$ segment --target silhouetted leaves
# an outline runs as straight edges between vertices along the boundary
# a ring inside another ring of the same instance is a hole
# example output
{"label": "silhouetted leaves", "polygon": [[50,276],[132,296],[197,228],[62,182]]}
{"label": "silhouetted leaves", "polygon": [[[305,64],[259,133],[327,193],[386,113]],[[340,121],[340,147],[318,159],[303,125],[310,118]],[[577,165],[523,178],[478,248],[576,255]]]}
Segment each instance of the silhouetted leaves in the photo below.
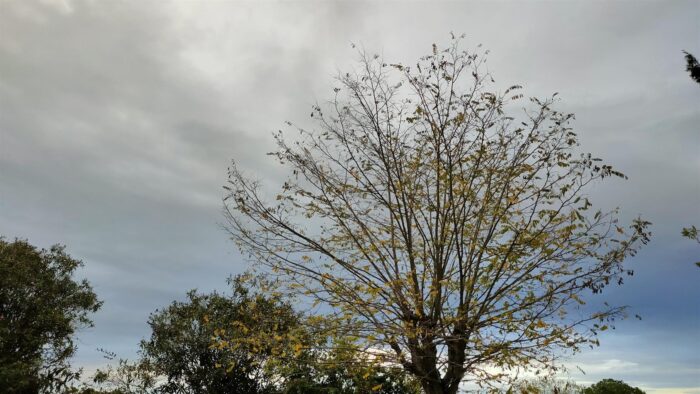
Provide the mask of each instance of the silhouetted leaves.
{"label": "silhouetted leaves", "polygon": [[700,83],[700,65],[695,57],[691,54],[685,51],[682,52],[685,54],[686,64],[686,70],[690,75],[690,76],[695,82]]}

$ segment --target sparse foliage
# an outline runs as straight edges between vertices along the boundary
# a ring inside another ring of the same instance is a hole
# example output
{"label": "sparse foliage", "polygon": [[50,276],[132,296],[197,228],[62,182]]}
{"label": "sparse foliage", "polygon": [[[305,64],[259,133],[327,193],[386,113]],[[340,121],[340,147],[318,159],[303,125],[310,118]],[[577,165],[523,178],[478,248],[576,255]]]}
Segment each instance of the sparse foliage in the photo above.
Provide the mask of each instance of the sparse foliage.
{"label": "sparse foliage", "polygon": [[581,394],[584,388],[571,381],[559,380],[552,378],[542,378],[540,379],[520,382],[510,387],[506,394]]}
{"label": "sparse foliage", "polygon": [[77,393],[81,394],[153,394],[158,393],[157,388],[157,378],[149,364],[143,360],[133,362],[123,359],[119,359],[116,366],[108,366],[107,368],[97,370],[92,379],[94,384],[84,388]]}
{"label": "sparse foliage", "polygon": [[692,226],[685,228],[682,229],[681,234],[684,237],[695,241],[699,243],[700,243],[700,236],[698,232],[698,230],[693,224]]}
{"label": "sparse foliage", "polygon": [[384,63],[380,57],[363,55],[358,70],[339,76],[335,97],[328,105],[315,107],[312,116],[319,123],[316,130],[299,129],[300,137],[294,141],[277,133],[278,150],[271,155],[293,172],[272,202],[264,197],[258,181],[249,179],[235,164],[230,168],[225,205],[231,235],[243,251],[281,277],[285,292],[300,293],[324,305],[338,335],[356,337],[362,349],[382,352],[373,361],[400,365],[417,378],[426,393],[455,393],[466,378],[485,384],[508,379],[507,370],[522,368],[549,370],[556,368],[556,356],[562,350],[577,351],[581,346],[598,344],[595,335],[624,313],[621,307],[608,306],[593,312],[581,308],[587,295],[600,292],[611,283],[622,283],[622,275],[633,273],[621,264],[649,239],[648,222],[638,219],[626,227],[617,222],[616,212],[594,211],[585,187],[604,178],[624,178],[623,174],[589,154],[577,154],[578,138],[571,128],[572,115],[554,110],[555,99],[530,99],[521,115],[507,115],[511,103],[523,97],[517,85],[500,92],[493,89],[491,74],[484,72],[484,58],[477,53],[459,50],[458,38],[445,51],[436,47],[413,67]]}
{"label": "sparse foliage", "polygon": [[[692,226],[685,228],[682,229],[681,234],[684,237],[697,242],[698,243],[700,243],[700,235],[698,232],[698,230],[695,225],[692,225]],[[695,264],[699,267],[700,267],[700,262],[696,262]]]}

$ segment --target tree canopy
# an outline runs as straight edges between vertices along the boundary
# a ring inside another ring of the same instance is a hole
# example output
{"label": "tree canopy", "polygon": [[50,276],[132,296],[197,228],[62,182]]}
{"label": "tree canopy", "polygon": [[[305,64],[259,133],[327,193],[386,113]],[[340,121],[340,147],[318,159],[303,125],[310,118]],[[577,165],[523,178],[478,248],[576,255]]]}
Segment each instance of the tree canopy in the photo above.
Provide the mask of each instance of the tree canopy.
{"label": "tree canopy", "polygon": [[582,393],[585,394],[644,394],[646,393],[637,387],[633,387],[627,384],[622,381],[611,379],[604,379],[589,387],[583,389]]}
{"label": "tree canopy", "polygon": [[69,358],[77,351],[73,336],[78,328],[92,326],[89,315],[100,309],[101,303],[86,280],[77,280],[72,276],[83,263],[68,256],[63,246],[56,245],[47,250],[39,249],[23,240],[8,241],[0,237],[0,385],[5,393],[46,393],[64,391],[80,374],[70,368]]}
{"label": "tree canopy", "polygon": [[267,367],[271,349],[249,349],[257,344],[237,342],[237,347],[216,346],[213,338],[221,338],[230,341],[247,338],[248,329],[265,336],[284,335],[299,325],[300,314],[281,298],[254,292],[251,284],[245,284],[244,276],[232,279],[232,295],[216,294],[200,294],[191,290],[185,302],[174,302],[166,308],[151,315],[148,322],[152,330],[151,337],[141,343],[143,355],[156,375],[165,376],[168,381],[159,388],[159,392],[168,393],[270,393],[275,391],[275,381]]}
{"label": "tree canopy", "polygon": [[523,98],[520,85],[497,91],[480,52],[460,50],[457,38],[444,51],[434,47],[412,67],[384,62],[381,57],[363,54],[356,70],[340,75],[333,100],[313,108],[314,129],[298,127],[298,138],[276,133],[278,150],[271,155],[292,172],[275,197],[264,195],[260,181],[251,178],[234,162],[230,169],[225,202],[229,233],[251,260],[280,276],[285,287],[279,291],[301,293],[319,303],[335,322],[335,331],[357,338],[375,362],[399,364],[419,380],[425,393],[456,393],[464,379],[486,383],[506,379],[508,370],[521,368],[552,370],[561,352],[599,343],[594,336],[623,314],[623,308],[609,305],[593,311],[582,308],[587,294],[600,292],[610,283],[622,283],[622,275],[633,273],[622,262],[648,240],[647,222],[639,218],[626,226],[617,221],[618,211],[593,210],[586,187],[603,179],[626,177],[591,154],[578,152],[578,138],[571,126],[573,115],[556,110],[556,97],[528,100],[522,112],[508,112],[514,102]]}

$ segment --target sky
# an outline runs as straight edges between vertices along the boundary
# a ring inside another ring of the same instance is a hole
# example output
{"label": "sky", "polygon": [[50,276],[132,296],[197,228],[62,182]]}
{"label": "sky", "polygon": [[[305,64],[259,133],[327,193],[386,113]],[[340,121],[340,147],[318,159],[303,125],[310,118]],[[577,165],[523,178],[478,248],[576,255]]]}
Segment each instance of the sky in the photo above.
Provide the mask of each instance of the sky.
{"label": "sky", "polygon": [[584,149],[602,157],[629,176],[629,180],[596,185],[590,192],[592,201],[603,207],[621,206],[623,220],[641,215],[652,223],[652,242],[626,263],[636,274],[600,297],[642,316],[642,320],[627,319],[602,335],[600,348],[586,350],[566,360],[571,379],[586,385],[607,377],[620,379],[654,393],[700,393],[700,270],[692,263],[700,259],[700,245],[680,237],[681,227],[700,223],[700,87],[686,74],[682,49],[700,55],[700,1],[652,1],[334,2],[298,2],[54,1],[0,0],[0,236],[25,238],[43,248],[59,242],[86,264],[77,275],[88,279],[105,305],[94,317],[95,327],[79,332],[75,365],[90,371],[106,362],[97,347],[127,358],[135,357],[139,341],[150,334],[146,321],[151,312],[185,296],[188,289],[225,290],[227,277],[250,267],[223,230],[222,199],[230,160],[275,187],[285,172],[265,155],[273,149],[272,133],[289,121],[304,124],[314,104],[331,98],[335,75],[356,65],[357,53],[353,43],[390,61],[409,64],[430,51],[432,43],[447,45],[450,32],[466,34],[465,47],[481,44],[490,51],[487,65],[499,88],[521,83],[527,96],[543,97],[559,92],[559,109],[577,114],[574,126]]}

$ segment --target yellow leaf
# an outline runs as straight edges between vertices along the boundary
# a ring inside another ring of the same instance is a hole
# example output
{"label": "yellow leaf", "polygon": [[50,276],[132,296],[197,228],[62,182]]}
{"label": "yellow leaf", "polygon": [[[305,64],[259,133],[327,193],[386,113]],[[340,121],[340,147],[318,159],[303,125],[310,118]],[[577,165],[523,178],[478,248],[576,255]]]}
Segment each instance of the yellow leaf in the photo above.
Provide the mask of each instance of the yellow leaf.
{"label": "yellow leaf", "polygon": [[373,391],[377,391],[381,389],[382,388],[382,384],[379,384],[374,386],[370,389]]}

